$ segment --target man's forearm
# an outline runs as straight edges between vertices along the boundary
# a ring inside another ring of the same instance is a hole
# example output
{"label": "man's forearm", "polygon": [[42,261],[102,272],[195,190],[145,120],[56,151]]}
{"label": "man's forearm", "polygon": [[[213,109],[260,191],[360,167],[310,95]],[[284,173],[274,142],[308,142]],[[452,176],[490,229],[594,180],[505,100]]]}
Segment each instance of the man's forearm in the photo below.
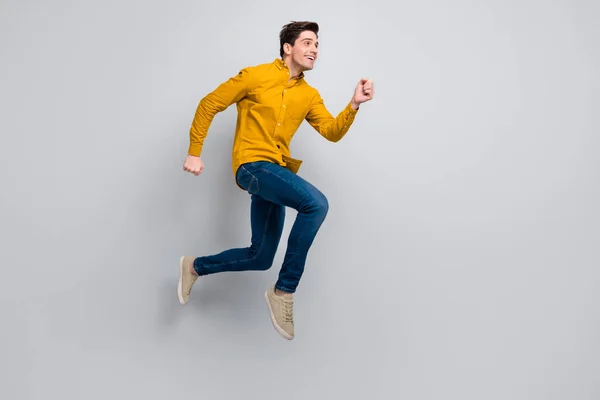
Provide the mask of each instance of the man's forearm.
{"label": "man's forearm", "polygon": [[211,123],[215,115],[219,112],[221,107],[216,106],[210,99],[211,93],[200,101],[197,107],[194,118],[192,122],[189,134],[190,136],[190,142],[188,150],[188,154],[195,156],[200,156],[202,149],[204,140],[206,137]]}
{"label": "man's forearm", "polygon": [[357,111],[350,102],[348,103],[344,109],[335,117],[332,116],[320,100],[315,107],[311,110],[307,119],[310,124],[324,137],[331,142],[337,142],[343,138],[348,131],[353,122]]}

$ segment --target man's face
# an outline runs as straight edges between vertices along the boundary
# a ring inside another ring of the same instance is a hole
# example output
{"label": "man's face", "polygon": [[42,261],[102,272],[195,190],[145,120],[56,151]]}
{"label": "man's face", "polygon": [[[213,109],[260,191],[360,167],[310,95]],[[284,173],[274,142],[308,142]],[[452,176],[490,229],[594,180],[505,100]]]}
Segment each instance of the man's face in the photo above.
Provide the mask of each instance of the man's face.
{"label": "man's face", "polygon": [[291,48],[291,59],[300,71],[312,70],[318,55],[318,39],[314,32],[310,31],[305,31],[300,34],[295,43]]}

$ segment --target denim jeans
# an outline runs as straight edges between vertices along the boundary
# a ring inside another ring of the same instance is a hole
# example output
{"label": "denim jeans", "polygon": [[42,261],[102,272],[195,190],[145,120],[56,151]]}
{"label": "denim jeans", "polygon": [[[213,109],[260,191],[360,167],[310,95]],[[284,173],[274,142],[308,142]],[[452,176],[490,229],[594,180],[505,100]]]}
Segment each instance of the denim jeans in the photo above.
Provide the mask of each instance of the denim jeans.
{"label": "denim jeans", "polygon": [[307,181],[286,168],[270,162],[261,161],[242,164],[236,174],[236,179],[239,185],[251,195],[251,238],[249,247],[228,249],[218,254],[195,258],[194,267],[199,276],[228,271],[263,271],[269,269],[272,265],[283,231],[286,206],[298,211],[289,236],[285,255],[275,288],[290,293],[295,292],[303,273],[308,252],[328,212],[328,201],[324,194]]}

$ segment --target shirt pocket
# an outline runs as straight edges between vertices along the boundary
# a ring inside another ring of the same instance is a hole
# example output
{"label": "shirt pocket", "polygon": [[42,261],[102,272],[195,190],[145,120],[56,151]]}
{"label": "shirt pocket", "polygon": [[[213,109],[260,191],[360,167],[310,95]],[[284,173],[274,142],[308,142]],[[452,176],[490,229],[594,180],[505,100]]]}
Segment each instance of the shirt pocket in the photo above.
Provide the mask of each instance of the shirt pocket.
{"label": "shirt pocket", "polygon": [[303,97],[296,99],[290,99],[285,103],[286,113],[286,119],[292,122],[297,125],[300,125],[305,118],[308,113],[308,104]]}

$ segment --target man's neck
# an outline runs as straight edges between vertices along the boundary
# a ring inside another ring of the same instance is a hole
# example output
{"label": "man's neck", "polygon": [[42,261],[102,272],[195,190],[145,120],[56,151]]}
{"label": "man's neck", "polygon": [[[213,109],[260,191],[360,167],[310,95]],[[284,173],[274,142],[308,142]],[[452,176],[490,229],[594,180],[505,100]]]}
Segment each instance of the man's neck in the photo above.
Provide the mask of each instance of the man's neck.
{"label": "man's neck", "polygon": [[287,66],[290,71],[290,77],[289,79],[291,80],[298,77],[301,73],[292,63],[292,62],[285,59],[284,58],[284,62]]}

